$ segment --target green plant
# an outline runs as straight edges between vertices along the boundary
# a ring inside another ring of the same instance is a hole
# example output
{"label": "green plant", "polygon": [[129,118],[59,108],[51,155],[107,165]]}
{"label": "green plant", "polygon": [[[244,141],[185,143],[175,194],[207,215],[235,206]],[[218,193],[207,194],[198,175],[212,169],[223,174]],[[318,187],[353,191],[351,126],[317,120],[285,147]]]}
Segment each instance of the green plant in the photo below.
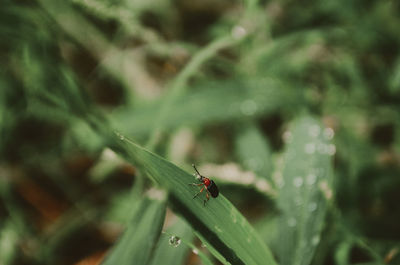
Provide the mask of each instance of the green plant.
{"label": "green plant", "polygon": [[[64,1],[37,0],[33,1],[5,1],[0,11],[0,187],[0,264],[100,264],[199,264],[280,264],[284,265],[333,264],[397,264],[399,260],[399,208],[398,203],[400,135],[399,54],[399,5],[393,1],[337,1],[333,3],[313,0],[307,3],[292,1],[142,1],[84,0]],[[218,184],[222,193],[203,207],[202,198],[192,199],[197,190],[187,184],[194,182],[190,165],[193,161],[200,166],[200,171]]]}

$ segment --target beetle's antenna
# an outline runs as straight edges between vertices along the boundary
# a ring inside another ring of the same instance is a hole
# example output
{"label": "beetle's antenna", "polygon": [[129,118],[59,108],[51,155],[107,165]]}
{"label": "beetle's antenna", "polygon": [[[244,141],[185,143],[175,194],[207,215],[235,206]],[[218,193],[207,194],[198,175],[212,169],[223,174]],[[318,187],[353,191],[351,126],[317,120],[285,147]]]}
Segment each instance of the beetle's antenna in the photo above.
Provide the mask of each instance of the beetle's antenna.
{"label": "beetle's antenna", "polygon": [[195,165],[196,164],[192,164],[193,167],[199,176],[201,176],[201,175],[197,169]]}

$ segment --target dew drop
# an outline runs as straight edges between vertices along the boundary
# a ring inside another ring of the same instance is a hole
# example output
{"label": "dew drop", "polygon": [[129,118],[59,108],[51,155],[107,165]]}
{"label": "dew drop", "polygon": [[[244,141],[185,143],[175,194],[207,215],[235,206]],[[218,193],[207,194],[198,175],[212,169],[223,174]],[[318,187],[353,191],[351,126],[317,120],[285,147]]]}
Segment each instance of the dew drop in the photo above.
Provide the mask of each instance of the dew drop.
{"label": "dew drop", "polygon": [[309,129],[309,131],[308,131],[310,136],[315,138],[319,136],[321,130],[320,126],[315,124],[316,125],[312,125]]}
{"label": "dew drop", "polygon": [[286,143],[290,143],[292,140],[292,133],[289,131],[285,131],[282,136],[282,138],[285,144]]}
{"label": "dew drop", "polygon": [[249,116],[254,115],[258,108],[257,103],[253,100],[250,99],[246,100],[241,104],[240,108],[243,114]]}
{"label": "dew drop", "polygon": [[233,223],[237,223],[237,215],[235,211],[234,212],[234,208],[233,207],[230,213],[230,216],[232,220]]}
{"label": "dew drop", "polygon": [[199,252],[198,249],[194,248],[193,250],[192,248],[192,252],[196,255],[198,255]]}
{"label": "dew drop", "polygon": [[310,186],[315,184],[317,179],[317,176],[314,174],[309,174],[308,176],[307,174],[306,181],[307,185],[309,185]]}
{"label": "dew drop", "polygon": [[327,154],[332,156],[333,155],[336,153],[336,146],[333,144],[331,144],[327,146]]}
{"label": "dew drop", "polygon": [[328,140],[331,140],[334,136],[334,130],[331,128],[325,128],[324,132],[323,133],[324,137]]}
{"label": "dew drop", "polygon": [[318,235],[316,235],[312,237],[311,242],[312,245],[315,246],[320,242],[320,236]]}
{"label": "dew drop", "polygon": [[303,183],[303,178],[301,177],[295,177],[293,181],[293,185],[296,187],[301,187]]}
{"label": "dew drop", "polygon": [[328,182],[325,180],[323,181],[319,184],[319,187],[327,200],[330,200],[331,199],[333,195],[333,191],[332,190],[329,186]]}
{"label": "dew drop", "polygon": [[214,227],[218,233],[222,233],[222,229],[216,225]]}
{"label": "dew drop", "polygon": [[122,140],[125,140],[125,138],[121,133],[117,132],[115,132],[116,134],[120,139],[120,140],[124,141]]}
{"label": "dew drop", "polygon": [[311,213],[312,212],[315,211],[318,207],[318,206],[316,202],[311,202],[310,204],[309,202],[308,209]]}
{"label": "dew drop", "polygon": [[316,148],[315,143],[307,143],[305,146],[305,153],[309,154],[313,154],[315,152]]}
{"label": "dew drop", "polygon": [[231,33],[233,38],[237,40],[239,40],[246,36],[247,35],[247,31],[246,30],[243,26],[238,25],[232,28],[232,32]]}
{"label": "dew drop", "polygon": [[169,245],[174,246],[172,247],[177,247],[181,244],[181,240],[178,236],[174,236],[174,235],[170,237],[169,240]]}
{"label": "dew drop", "polygon": [[292,217],[288,219],[287,222],[288,226],[291,227],[295,227],[297,223],[297,222],[295,218]]}

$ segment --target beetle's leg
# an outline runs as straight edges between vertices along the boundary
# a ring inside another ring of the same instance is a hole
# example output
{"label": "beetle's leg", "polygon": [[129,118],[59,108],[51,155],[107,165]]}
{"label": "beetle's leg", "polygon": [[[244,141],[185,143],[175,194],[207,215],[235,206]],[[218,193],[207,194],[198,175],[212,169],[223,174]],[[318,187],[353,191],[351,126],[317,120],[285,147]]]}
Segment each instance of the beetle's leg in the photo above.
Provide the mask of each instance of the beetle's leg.
{"label": "beetle's leg", "polygon": [[197,186],[201,186],[205,184],[202,183],[199,184],[195,183],[189,183],[188,185]]}
{"label": "beetle's leg", "polygon": [[194,197],[193,198],[193,199],[197,197],[202,191],[203,193],[204,188],[205,190],[205,185],[198,193],[196,193]]}
{"label": "beetle's leg", "polygon": [[209,196],[209,192],[206,188],[206,199],[208,200],[204,200],[204,207],[208,201],[210,197]]}

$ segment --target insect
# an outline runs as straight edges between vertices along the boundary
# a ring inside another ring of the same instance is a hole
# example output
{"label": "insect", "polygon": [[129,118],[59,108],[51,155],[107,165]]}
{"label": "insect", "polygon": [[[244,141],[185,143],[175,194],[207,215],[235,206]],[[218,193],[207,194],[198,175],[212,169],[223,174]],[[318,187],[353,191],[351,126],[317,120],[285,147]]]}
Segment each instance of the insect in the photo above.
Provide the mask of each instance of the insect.
{"label": "insect", "polygon": [[203,186],[199,192],[194,195],[193,199],[197,197],[203,190],[206,190],[206,199],[208,200],[204,200],[204,207],[208,201],[210,197],[209,195],[210,195],[214,198],[218,197],[219,193],[218,187],[216,185],[213,180],[211,180],[208,178],[201,175],[194,164],[192,164],[193,167],[196,172],[194,175],[195,175],[198,181],[203,182],[199,184],[194,183],[190,183],[189,185],[196,186]]}

